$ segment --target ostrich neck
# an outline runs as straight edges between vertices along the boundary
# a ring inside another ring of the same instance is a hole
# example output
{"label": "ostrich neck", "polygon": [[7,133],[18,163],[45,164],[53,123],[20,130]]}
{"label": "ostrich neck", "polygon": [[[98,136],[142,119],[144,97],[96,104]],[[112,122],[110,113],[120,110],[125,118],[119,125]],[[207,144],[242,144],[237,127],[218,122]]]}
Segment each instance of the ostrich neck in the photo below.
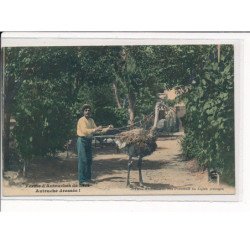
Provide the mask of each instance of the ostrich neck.
{"label": "ostrich neck", "polygon": [[151,134],[154,134],[156,132],[157,124],[159,117],[159,111],[157,107],[155,109],[154,123],[153,126],[150,131]]}

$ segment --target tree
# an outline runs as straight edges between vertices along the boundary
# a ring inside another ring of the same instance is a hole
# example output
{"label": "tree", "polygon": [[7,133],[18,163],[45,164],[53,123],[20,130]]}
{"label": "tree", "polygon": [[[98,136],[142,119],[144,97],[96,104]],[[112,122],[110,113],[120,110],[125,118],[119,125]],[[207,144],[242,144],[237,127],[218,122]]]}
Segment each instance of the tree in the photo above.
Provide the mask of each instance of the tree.
{"label": "tree", "polygon": [[92,104],[96,122],[105,125],[112,123],[116,126],[134,126],[136,119],[141,119],[141,115],[147,115],[151,113],[161,90],[175,88],[180,94],[179,98],[186,103],[187,111],[185,131],[186,135],[182,144],[184,154],[188,157],[194,157],[198,159],[200,164],[210,168],[217,165],[233,174],[233,164],[228,164],[229,159],[234,163],[233,92],[233,47],[229,45],[221,45],[221,55],[218,59],[218,48],[214,45],[176,45],[172,46],[127,46],[43,47],[9,48],[4,49],[5,56],[4,79],[5,94],[4,101],[4,160],[5,170],[8,165],[9,123],[11,115],[15,118],[17,123],[13,133],[21,158],[28,161],[35,156],[52,155],[63,148],[64,143],[75,134],[75,125],[83,102]]}
{"label": "tree", "polygon": [[[6,95],[10,100],[5,106],[5,114],[14,114],[17,124],[14,133],[22,159],[27,157],[27,151],[32,155],[44,155],[54,153],[62,148],[63,142],[61,138],[67,139],[74,134],[77,114],[84,102],[91,103],[97,116],[97,122],[106,124],[110,121],[119,127],[127,124],[126,120],[129,116],[129,124],[133,127],[136,117],[150,113],[154,106],[159,90],[163,88],[164,82],[160,76],[161,66],[157,60],[157,50],[159,46],[116,46],[112,47],[101,46],[99,47],[45,47],[11,48],[6,49],[5,79]],[[61,127],[60,113],[65,113],[66,122],[64,122],[63,136],[52,127]],[[58,143],[52,140],[52,130],[58,134]],[[14,85],[10,91],[6,87]],[[27,122],[31,126],[24,126]],[[6,128],[6,134],[10,134]],[[9,128],[7,122],[5,127]],[[10,144],[6,140],[6,145]]]}
{"label": "tree", "polygon": [[[63,140],[67,140],[68,134],[69,122],[64,123],[62,117],[62,113],[64,113],[64,118],[68,120],[71,107],[79,88],[79,78],[76,77],[78,72],[75,69],[77,48],[67,48],[66,50],[61,48],[31,48],[6,48],[5,55],[5,63],[4,67],[5,79],[4,84],[5,90],[4,111],[5,115],[4,130],[4,160],[5,171],[8,167],[9,155],[9,135],[10,137],[9,122],[12,114],[16,120],[16,126],[13,132],[21,158],[26,162],[30,160],[33,155],[45,155],[63,147]],[[53,139],[57,131],[61,131],[61,135],[57,139]],[[73,120],[70,117],[69,121]],[[64,136],[61,136],[64,131]]]}
{"label": "tree", "polygon": [[[150,46],[124,46],[120,48],[119,55],[114,66],[116,96],[116,100],[119,99],[117,92],[119,91],[120,98],[127,101],[129,117],[129,123],[132,129],[133,128],[136,116],[135,112],[139,110],[142,114],[146,112],[152,111],[154,106],[160,89],[162,89],[163,84],[160,83],[157,77],[156,70],[159,65],[154,64],[153,58],[155,57],[154,52]],[[144,109],[141,108],[144,106]]]}
{"label": "tree", "polygon": [[182,47],[177,54],[177,59],[182,59],[178,63],[182,78],[177,73],[176,85],[182,94],[180,97],[185,101],[187,113],[185,120],[185,137],[182,143],[183,151],[187,158],[191,158],[195,157],[203,168],[208,168],[209,172],[215,171],[221,174],[223,179],[229,183],[234,183],[234,49],[232,45],[222,45],[220,57],[219,56],[217,46],[213,45],[207,46],[192,46]]}
{"label": "tree", "polygon": [[10,137],[10,124],[11,114],[13,114],[14,99],[20,88],[24,80],[29,73],[29,71],[26,67],[29,59],[27,57],[27,50],[23,48],[16,49],[14,48],[4,48],[2,52],[3,52],[4,72],[4,84],[3,88],[4,90],[3,103],[4,113],[3,136],[3,159],[4,165],[3,163],[4,170],[8,170],[10,157],[9,151]]}

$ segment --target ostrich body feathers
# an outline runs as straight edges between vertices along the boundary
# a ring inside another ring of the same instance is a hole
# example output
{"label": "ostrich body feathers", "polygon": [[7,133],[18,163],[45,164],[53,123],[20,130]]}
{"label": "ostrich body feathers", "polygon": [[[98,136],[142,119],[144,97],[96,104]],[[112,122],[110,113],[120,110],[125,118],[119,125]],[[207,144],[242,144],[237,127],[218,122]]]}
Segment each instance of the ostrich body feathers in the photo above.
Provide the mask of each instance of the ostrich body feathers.
{"label": "ostrich body feathers", "polygon": [[140,156],[144,157],[151,154],[155,151],[157,147],[156,142],[156,138],[153,134],[148,131],[146,131],[143,129],[135,129],[133,130],[132,130],[120,133],[119,137],[117,138],[116,143],[118,145],[119,149],[121,149],[127,153],[127,154],[135,157]]}

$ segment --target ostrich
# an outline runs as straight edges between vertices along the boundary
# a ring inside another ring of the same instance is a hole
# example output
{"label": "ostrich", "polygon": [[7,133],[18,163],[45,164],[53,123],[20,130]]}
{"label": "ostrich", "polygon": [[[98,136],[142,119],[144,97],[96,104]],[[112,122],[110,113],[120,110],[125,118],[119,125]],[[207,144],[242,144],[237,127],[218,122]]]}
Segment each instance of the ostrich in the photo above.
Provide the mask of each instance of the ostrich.
{"label": "ostrich", "polygon": [[161,102],[157,102],[155,108],[155,112],[154,123],[150,130],[145,130],[140,128],[120,133],[117,137],[115,141],[119,149],[121,149],[127,153],[129,157],[128,162],[127,185],[130,186],[130,171],[133,157],[138,157],[138,162],[137,164],[139,172],[139,185],[144,188],[141,170],[142,162],[142,158],[153,153],[157,147],[156,141],[157,137],[157,124],[159,117],[159,110],[167,107]]}

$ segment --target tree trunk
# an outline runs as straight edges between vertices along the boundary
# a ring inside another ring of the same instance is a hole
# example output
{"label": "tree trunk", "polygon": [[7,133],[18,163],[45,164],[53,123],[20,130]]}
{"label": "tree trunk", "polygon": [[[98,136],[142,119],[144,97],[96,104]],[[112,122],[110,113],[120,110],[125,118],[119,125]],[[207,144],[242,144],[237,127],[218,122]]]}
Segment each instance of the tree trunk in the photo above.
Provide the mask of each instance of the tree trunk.
{"label": "tree trunk", "polygon": [[135,114],[134,110],[135,106],[135,98],[133,94],[131,93],[129,93],[128,96],[128,105],[129,119],[130,129],[133,129],[134,127]]}
{"label": "tree trunk", "polygon": [[9,166],[10,154],[9,150],[10,134],[10,119],[11,115],[9,110],[9,106],[8,108],[6,104],[4,110],[4,116],[3,133],[3,170],[5,171],[9,170]]}
{"label": "tree trunk", "polygon": [[3,155],[3,170],[6,171],[10,170],[10,165],[9,167],[10,161],[10,126],[11,110],[11,106],[13,102],[13,100],[20,86],[20,84],[17,85],[12,77],[5,77],[4,79],[3,88],[4,92],[2,92],[3,102],[2,101],[3,107],[3,114],[4,118],[3,131],[3,151],[2,149]]}
{"label": "tree trunk", "polygon": [[23,177],[27,177],[27,171],[30,164],[30,161],[28,160],[24,160],[22,172]]}
{"label": "tree trunk", "polygon": [[122,107],[122,106],[119,99],[118,93],[117,86],[115,82],[113,82],[112,87],[116,103],[118,108],[121,109]]}
{"label": "tree trunk", "polygon": [[126,73],[128,55],[128,51],[127,51],[125,46],[122,46],[122,48],[120,56],[122,63],[122,75],[121,79],[123,79],[123,82],[126,86],[128,91],[127,95],[128,105],[129,121],[130,129],[132,129],[134,128],[135,112],[135,96],[129,85],[131,85],[126,81],[126,77],[127,71]]}
{"label": "tree trunk", "polygon": [[10,169],[9,163],[10,159],[10,151],[9,147],[10,141],[10,125],[11,111],[10,107],[11,103],[10,94],[10,81],[7,80],[5,76],[4,70],[5,66],[5,49],[1,49],[1,59],[3,66],[2,68],[3,82],[1,86],[1,98],[2,100],[1,105],[3,117],[2,132],[2,141],[2,149],[3,157],[2,155],[3,163],[3,171],[6,171]]}
{"label": "tree trunk", "polygon": [[220,61],[221,47],[219,43],[217,46],[217,50],[218,64]]}

